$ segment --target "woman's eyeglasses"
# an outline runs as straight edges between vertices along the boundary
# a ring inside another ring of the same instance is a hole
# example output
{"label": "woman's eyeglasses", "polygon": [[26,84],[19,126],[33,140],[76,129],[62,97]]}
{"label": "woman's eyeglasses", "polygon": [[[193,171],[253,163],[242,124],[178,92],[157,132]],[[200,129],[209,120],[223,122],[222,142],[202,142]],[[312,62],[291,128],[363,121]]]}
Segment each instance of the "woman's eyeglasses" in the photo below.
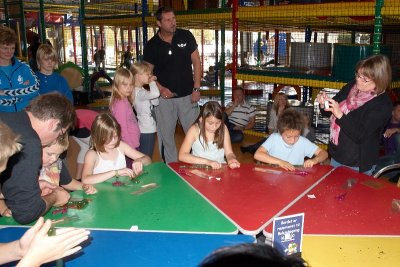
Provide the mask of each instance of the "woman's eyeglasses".
{"label": "woman's eyeglasses", "polygon": [[361,75],[357,73],[355,73],[355,77],[356,79],[360,79],[365,83],[367,83],[373,80],[367,78],[366,77]]}

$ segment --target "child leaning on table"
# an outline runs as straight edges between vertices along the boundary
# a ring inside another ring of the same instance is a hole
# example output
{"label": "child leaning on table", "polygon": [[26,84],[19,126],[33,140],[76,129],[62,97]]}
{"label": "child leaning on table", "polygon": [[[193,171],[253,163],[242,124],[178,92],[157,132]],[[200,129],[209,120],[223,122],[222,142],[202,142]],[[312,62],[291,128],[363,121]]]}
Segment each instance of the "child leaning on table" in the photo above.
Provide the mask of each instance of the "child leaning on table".
{"label": "child leaning on table", "polygon": [[[92,125],[91,130],[91,149],[87,152],[85,157],[82,175],[82,181],[86,184],[93,184],[102,182],[114,177],[123,176],[133,177],[141,173],[143,169],[143,165],[151,164],[151,159],[147,156],[131,147],[121,140],[121,127],[113,116],[108,113],[102,113],[97,116]],[[133,160],[131,168],[127,168],[125,156]]]}
{"label": "child leaning on table", "polygon": [[[321,149],[316,145],[301,135],[304,128],[304,123],[301,114],[296,111],[291,109],[287,109],[279,116],[277,125],[278,133],[271,134],[261,147],[256,152],[254,156],[255,159],[266,163],[278,165],[284,169],[292,171],[295,170],[294,165],[302,165],[305,167],[311,167],[324,161],[328,156],[327,152]],[[305,157],[312,158],[304,161]]]}
{"label": "child leaning on table", "polygon": [[205,164],[210,166],[214,169],[220,169],[225,162],[224,155],[226,159],[230,168],[236,168],[240,167],[240,163],[238,162],[234,153],[233,152],[229,132],[223,121],[223,112],[221,107],[218,102],[212,101],[208,101],[203,107],[197,120],[189,129],[186,135],[179,151],[179,160],[183,162],[195,164]]}
{"label": "child leaning on table", "polygon": [[[34,267],[75,253],[82,248],[78,245],[88,238],[89,232],[84,229],[67,228],[57,231],[57,236],[48,236],[48,231],[52,225],[50,220],[45,221],[41,216],[36,223],[19,239],[8,243],[0,243],[0,265],[9,262],[20,260],[17,266],[21,267],[26,266]],[[0,173],[2,173],[6,168],[9,157],[19,152],[23,148],[19,141],[19,137],[7,126],[0,122],[0,145],[2,149],[0,151]]]}
{"label": "child leaning on table", "polygon": [[[60,177],[62,165],[62,161],[59,157],[64,151],[68,149],[69,143],[67,134],[59,138],[53,143],[47,146],[43,147],[42,152],[42,168],[39,175],[39,180],[44,180],[52,184],[59,186],[60,184]],[[97,191],[93,185],[84,184],[78,180],[72,179],[71,182],[65,185],[60,185],[64,188],[71,191],[78,190],[84,190],[86,194],[95,194]]]}

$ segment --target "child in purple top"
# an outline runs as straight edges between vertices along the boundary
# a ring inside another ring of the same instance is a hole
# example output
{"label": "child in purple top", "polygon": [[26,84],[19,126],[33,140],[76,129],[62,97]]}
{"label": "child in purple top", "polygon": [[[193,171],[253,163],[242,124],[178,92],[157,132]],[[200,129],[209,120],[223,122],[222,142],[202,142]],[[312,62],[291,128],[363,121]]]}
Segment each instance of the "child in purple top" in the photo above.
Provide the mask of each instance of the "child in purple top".
{"label": "child in purple top", "polygon": [[124,68],[120,68],[116,72],[112,88],[112,93],[110,105],[110,110],[112,114],[120,125],[121,127],[121,132],[122,140],[130,146],[135,149],[139,148],[140,130],[138,124],[137,118],[133,111],[132,104],[134,100],[132,94],[134,87],[134,78],[131,72]]}

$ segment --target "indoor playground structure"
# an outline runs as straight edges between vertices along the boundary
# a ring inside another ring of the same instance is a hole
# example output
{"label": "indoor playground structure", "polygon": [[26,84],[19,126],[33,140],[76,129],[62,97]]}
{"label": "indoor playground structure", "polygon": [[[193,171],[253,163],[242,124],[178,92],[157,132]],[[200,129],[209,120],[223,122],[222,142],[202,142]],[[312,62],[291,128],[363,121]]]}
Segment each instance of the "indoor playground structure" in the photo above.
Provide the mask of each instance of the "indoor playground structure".
{"label": "indoor playground structure", "polygon": [[117,0],[113,1],[95,0],[70,1],[56,0],[34,0],[18,1],[4,0],[0,6],[2,22],[14,28],[19,36],[18,56],[29,61],[29,47],[35,43],[49,41],[57,49],[61,63],[71,62],[78,66],[82,75],[82,83],[79,90],[92,102],[98,99],[103,103],[116,68],[124,66],[128,63],[141,60],[144,44],[158,31],[154,14],[159,6],[170,6],[175,9],[178,27],[190,29],[197,39],[204,76],[209,78],[201,89],[204,100],[216,99],[224,105],[230,101],[231,89],[241,84],[258,109],[259,121],[263,121],[268,102],[282,89],[292,95],[298,105],[312,107],[316,95],[322,88],[339,89],[354,76],[354,66],[357,61],[371,54],[382,53],[390,56],[395,76],[392,85],[394,99],[400,86],[399,72],[400,60],[400,2],[395,0],[360,1],[306,0],[280,1],[246,0],[221,1],[215,0],[163,0],[137,1]]}

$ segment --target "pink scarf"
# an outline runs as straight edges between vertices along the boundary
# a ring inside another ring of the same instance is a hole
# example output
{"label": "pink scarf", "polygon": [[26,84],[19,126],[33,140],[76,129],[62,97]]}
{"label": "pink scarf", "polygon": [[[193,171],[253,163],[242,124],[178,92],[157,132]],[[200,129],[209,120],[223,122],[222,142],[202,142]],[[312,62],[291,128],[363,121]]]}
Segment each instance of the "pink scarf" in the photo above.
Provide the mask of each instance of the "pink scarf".
{"label": "pink scarf", "polygon": [[[350,91],[346,99],[338,104],[341,110],[345,115],[349,113],[351,111],[356,109],[360,107],[373,98],[377,95],[370,92],[367,92],[359,91],[356,85],[357,84],[355,84]],[[338,145],[338,139],[340,131],[340,127],[336,122],[336,118],[333,114],[331,117],[330,132],[331,134],[330,139],[333,144]]]}

